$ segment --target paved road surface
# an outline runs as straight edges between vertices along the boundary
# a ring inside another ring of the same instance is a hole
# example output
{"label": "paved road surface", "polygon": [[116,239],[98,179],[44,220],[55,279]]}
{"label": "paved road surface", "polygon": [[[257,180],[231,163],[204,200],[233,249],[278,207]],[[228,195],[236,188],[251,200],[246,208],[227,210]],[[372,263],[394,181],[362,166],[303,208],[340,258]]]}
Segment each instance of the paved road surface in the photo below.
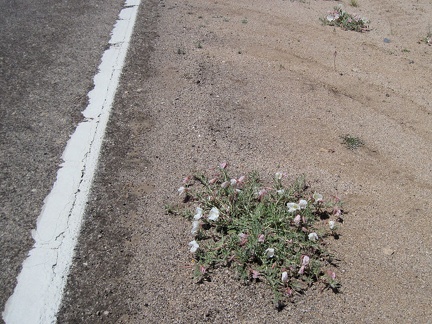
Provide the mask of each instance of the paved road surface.
{"label": "paved road surface", "polygon": [[3,310],[6,301],[13,291],[21,265],[33,243],[30,231],[34,228],[44,200],[54,182],[65,144],[82,117],[81,112],[87,104],[87,94],[90,89],[102,54],[108,42],[113,25],[123,4],[122,0],[108,1],[87,0],[83,1],[60,1],[44,0],[35,2],[19,0],[1,0],[0,5],[0,270],[0,305]]}

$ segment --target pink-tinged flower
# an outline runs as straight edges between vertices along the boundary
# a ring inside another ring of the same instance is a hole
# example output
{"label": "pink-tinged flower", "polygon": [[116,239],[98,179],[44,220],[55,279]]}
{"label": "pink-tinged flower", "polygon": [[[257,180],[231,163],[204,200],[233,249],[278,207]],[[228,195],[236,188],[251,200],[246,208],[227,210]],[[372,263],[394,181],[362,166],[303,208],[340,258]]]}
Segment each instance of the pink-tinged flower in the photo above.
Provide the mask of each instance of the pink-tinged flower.
{"label": "pink-tinged flower", "polygon": [[306,200],[302,199],[301,198],[298,204],[300,208],[300,209],[304,209],[306,208],[308,203],[307,202]]}
{"label": "pink-tinged flower", "polygon": [[294,219],[294,223],[298,228],[301,224],[301,216],[298,214]]}
{"label": "pink-tinged flower", "polygon": [[291,203],[287,203],[288,211],[289,212],[294,212],[298,210],[300,210],[300,208],[299,204],[290,202]]}
{"label": "pink-tinged flower", "polygon": [[205,274],[206,272],[206,268],[202,265],[200,265],[200,270],[201,274]]}
{"label": "pink-tinged flower", "polygon": [[274,256],[274,252],[275,252],[274,248],[267,248],[265,252],[265,253],[268,258],[272,258]]}
{"label": "pink-tinged flower", "polygon": [[229,187],[230,183],[230,181],[226,181],[222,183],[221,186],[222,188],[226,188]]}
{"label": "pink-tinged flower", "polygon": [[219,164],[219,166],[221,169],[225,169],[228,165],[228,163],[227,162],[223,162]]}
{"label": "pink-tinged flower", "polygon": [[281,279],[283,283],[287,282],[288,280],[288,273],[285,271],[284,271],[281,276]]}
{"label": "pink-tinged flower", "polygon": [[330,230],[334,230],[336,228],[336,224],[335,221],[331,220],[330,222],[329,220],[329,226]]}
{"label": "pink-tinged flower", "polygon": [[182,186],[178,189],[179,195],[183,195],[182,194],[187,192],[188,190],[189,189],[183,186]]}
{"label": "pink-tinged flower", "polygon": [[210,210],[210,212],[208,218],[209,220],[216,221],[218,219],[219,215],[220,212],[219,212],[218,208],[214,207]]}
{"label": "pink-tinged flower", "polygon": [[217,182],[217,178],[213,178],[209,180],[209,184],[213,184]]}
{"label": "pink-tinged flower", "polygon": [[309,234],[308,237],[309,240],[314,242],[318,240],[319,239],[317,233],[313,232]]}
{"label": "pink-tinged flower", "polygon": [[263,243],[264,243],[265,239],[265,235],[264,234],[260,234],[258,237],[258,242]]}
{"label": "pink-tinged flower", "polygon": [[260,274],[259,271],[253,269],[254,270],[251,270],[253,280],[254,279],[258,279]]}
{"label": "pink-tinged flower", "polygon": [[194,216],[194,220],[199,220],[202,216],[203,212],[202,208],[198,207],[196,209],[196,214]]}
{"label": "pink-tinged flower", "polygon": [[198,250],[199,246],[197,242],[194,240],[188,243],[188,244],[190,248],[190,252],[193,253],[194,253]]}

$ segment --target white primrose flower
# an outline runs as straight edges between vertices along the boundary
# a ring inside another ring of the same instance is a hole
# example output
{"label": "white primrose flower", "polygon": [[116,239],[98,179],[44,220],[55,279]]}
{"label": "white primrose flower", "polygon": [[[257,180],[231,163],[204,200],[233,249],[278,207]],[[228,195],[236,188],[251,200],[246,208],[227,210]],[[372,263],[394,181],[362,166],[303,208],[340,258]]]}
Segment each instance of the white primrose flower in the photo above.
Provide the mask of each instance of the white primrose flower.
{"label": "white primrose flower", "polygon": [[237,184],[237,180],[233,178],[233,179],[230,180],[231,187],[232,186],[236,186]]}
{"label": "white primrose flower", "polygon": [[192,228],[191,233],[192,235],[196,235],[199,229],[200,223],[198,220],[196,220],[192,222]]}
{"label": "white primrose flower", "polygon": [[287,282],[288,280],[288,274],[285,270],[282,274],[281,279],[283,283]]}
{"label": "white primrose flower", "polygon": [[188,243],[188,244],[190,248],[190,252],[193,253],[194,253],[198,250],[199,246],[197,242],[194,240]]}
{"label": "white primrose flower", "polygon": [[274,252],[275,252],[274,248],[267,248],[265,251],[266,255],[268,258],[272,258],[274,256]]}
{"label": "white primrose flower", "polygon": [[217,220],[219,216],[219,212],[218,208],[214,207],[210,210],[210,212],[208,218],[210,220],[215,221]]}
{"label": "white primrose flower", "polygon": [[300,209],[304,209],[306,208],[308,203],[307,202],[306,200],[302,199],[301,198],[298,204],[300,208]]}
{"label": "white primrose flower", "polygon": [[336,222],[332,220],[329,221],[329,226],[330,230],[334,230],[336,226]]}
{"label": "white primrose flower", "polygon": [[309,240],[314,241],[314,242],[318,240],[319,239],[317,234],[314,232],[310,233],[308,236]]}
{"label": "white primrose flower", "polygon": [[288,211],[289,212],[294,212],[298,210],[300,210],[300,205],[296,203],[287,203]]}
{"label": "white primrose flower", "polygon": [[196,209],[196,214],[194,216],[194,220],[196,220],[196,221],[200,219],[202,216],[203,211],[202,208],[198,207]]}
{"label": "white primrose flower", "polygon": [[315,192],[313,195],[313,198],[315,202],[318,202],[323,200],[323,196],[320,194]]}

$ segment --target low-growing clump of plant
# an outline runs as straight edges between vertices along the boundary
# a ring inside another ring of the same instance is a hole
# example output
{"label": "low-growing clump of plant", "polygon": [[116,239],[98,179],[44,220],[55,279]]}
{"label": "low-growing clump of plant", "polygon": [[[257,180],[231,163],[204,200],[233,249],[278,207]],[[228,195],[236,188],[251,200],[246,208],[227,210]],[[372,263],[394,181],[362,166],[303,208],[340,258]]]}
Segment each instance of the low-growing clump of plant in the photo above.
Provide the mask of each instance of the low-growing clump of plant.
{"label": "low-growing clump of plant", "polygon": [[358,137],[348,134],[341,136],[342,144],[344,144],[348,149],[353,150],[357,149],[365,144],[364,143],[359,137]]}
{"label": "low-growing clump of plant", "polygon": [[272,185],[265,185],[261,181],[257,172],[245,176],[233,177],[229,175],[224,162],[212,175],[199,174],[185,178],[179,192],[183,197],[183,206],[175,211],[187,217],[192,223],[191,233],[193,240],[189,242],[190,252],[193,253],[196,279],[200,282],[210,279],[211,274],[216,268],[225,267],[235,269],[238,276],[245,284],[256,282],[266,282],[274,293],[275,306],[280,309],[287,300],[292,300],[297,295],[303,293],[314,284],[322,284],[323,289],[327,288],[337,292],[340,287],[334,271],[334,259],[326,248],[326,240],[331,237],[338,238],[337,225],[342,219],[341,203],[337,197],[328,200],[318,193],[310,191],[303,176],[289,184],[285,174],[279,172],[275,174]]}
{"label": "low-growing clump of plant", "polygon": [[329,12],[327,16],[323,18],[320,18],[323,24],[331,26],[335,26],[340,27],[345,30],[350,30],[360,32],[364,32],[369,30],[369,25],[370,21],[357,15],[350,14],[343,10],[341,6],[335,6],[333,11]]}

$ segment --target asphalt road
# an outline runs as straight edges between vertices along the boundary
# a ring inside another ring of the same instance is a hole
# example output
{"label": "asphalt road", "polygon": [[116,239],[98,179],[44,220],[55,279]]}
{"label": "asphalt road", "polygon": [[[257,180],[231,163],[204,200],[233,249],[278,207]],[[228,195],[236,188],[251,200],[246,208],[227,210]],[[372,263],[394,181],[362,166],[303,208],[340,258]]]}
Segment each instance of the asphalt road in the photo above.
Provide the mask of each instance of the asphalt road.
{"label": "asphalt road", "polygon": [[121,0],[108,1],[94,0],[59,1],[47,0],[35,1],[13,0],[0,0],[0,270],[0,308],[4,309],[5,302],[13,292],[21,265],[33,243],[31,232],[35,227],[43,202],[55,180],[61,157],[67,141],[82,117],[81,113],[87,105],[87,94],[93,85],[93,77],[97,71],[101,56],[108,43],[111,31],[123,4]]}

